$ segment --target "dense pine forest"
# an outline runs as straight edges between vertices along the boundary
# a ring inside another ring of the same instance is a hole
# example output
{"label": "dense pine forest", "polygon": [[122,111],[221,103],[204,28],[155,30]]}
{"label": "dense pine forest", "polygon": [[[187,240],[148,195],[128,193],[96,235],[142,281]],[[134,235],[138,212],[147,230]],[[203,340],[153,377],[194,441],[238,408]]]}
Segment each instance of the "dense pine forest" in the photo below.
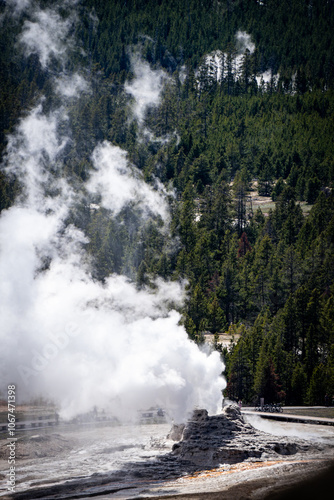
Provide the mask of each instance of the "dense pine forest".
{"label": "dense pine forest", "polygon": [[[167,280],[184,280],[187,296],[182,312],[182,321],[190,338],[200,345],[209,336],[226,363],[227,397],[253,403],[260,397],[289,404],[323,404],[334,396],[334,0],[111,0],[83,0],[73,5],[79,19],[70,33],[78,42],[66,64],[68,71],[79,66],[93,89],[67,108],[71,140],[67,147],[62,172],[78,190],[93,169],[91,155],[95,144],[106,140],[126,151],[130,162],[141,170],[147,183],[167,191],[171,215],[167,232],[161,230],[162,220],[155,216],[143,223],[136,211],[123,209],[115,219],[94,198],[87,199],[71,213],[71,222],[85,232],[94,278],[103,282],[111,273],[125,274],[140,287],[153,287],[157,276]],[[16,37],[26,19],[2,18],[0,45],[0,153],[4,156],[7,140],[25,111],[36,105],[43,94],[45,107],[53,105],[56,98],[49,90],[57,63],[45,70],[33,53],[28,58],[18,51]],[[148,107],[143,115],[134,116],[128,89],[136,77],[136,62],[154,74],[163,75],[160,103]],[[20,193],[20,179],[0,173],[0,210],[8,209]],[[219,335],[226,331],[232,336],[229,348],[221,344]],[[55,3],[46,0],[38,2],[44,9]],[[0,2],[2,16],[7,2]]]}

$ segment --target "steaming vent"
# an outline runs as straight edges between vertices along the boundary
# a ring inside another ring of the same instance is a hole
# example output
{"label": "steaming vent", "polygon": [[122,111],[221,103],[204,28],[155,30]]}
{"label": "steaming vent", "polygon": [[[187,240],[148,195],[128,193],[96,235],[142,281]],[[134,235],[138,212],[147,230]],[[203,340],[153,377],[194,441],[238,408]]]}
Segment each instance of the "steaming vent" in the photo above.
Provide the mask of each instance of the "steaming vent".
{"label": "steaming vent", "polygon": [[[151,224],[170,247],[168,191],[157,179],[154,186],[146,183],[140,170],[128,160],[127,152],[107,141],[99,142],[90,146],[86,144],[84,122],[82,132],[75,140],[70,126],[77,110],[86,104],[93,87],[88,71],[81,67],[69,69],[70,55],[77,54],[72,60],[81,61],[84,56],[73,35],[80,20],[73,6],[78,2],[66,2],[43,9],[33,2],[7,2],[3,16],[18,25],[17,49],[27,57],[34,55],[48,80],[48,91],[30,111],[22,110],[22,116],[8,142],[1,168],[8,177],[20,181],[21,189],[14,205],[0,214],[0,303],[2,315],[0,376],[10,384],[16,384],[25,400],[41,397],[56,403],[61,420],[90,413],[95,405],[120,420],[136,418],[138,410],[152,407],[165,408],[175,421],[183,421],[196,406],[203,406],[213,413],[219,411],[225,382],[221,375],[224,369],[219,354],[201,351],[188,337],[184,327],[180,325],[180,309],[185,296],[184,284],[157,279],[150,288],[135,286],[131,259],[115,274],[107,274],[103,279],[97,279],[92,255],[86,251],[92,243],[87,228],[95,222],[102,241],[106,236],[97,224],[104,218],[115,227],[120,227],[132,237]],[[154,70],[134,49],[131,61],[134,78],[124,85],[122,97],[128,100],[128,117],[138,123],[138,140],[151,140],[150,132],[144,125],[147,110],[160,105],[162,92],[170,77],[162,70]],[[68,172],[71,147],[76,161],[88,164],[84,181],[76,182]],[[136,222],[129,228],[122,218],[125,212]],[[111,231],[109,237],[119,241],[118,234]]]}
{"label": "steaming vent", "polygon": [[237,405],[232,404],[224,407],[222,414],[209,416],[206,409],[198,409],[194,411],[191,417],[184,426],[174,425],[168,437],[179,442],[173,445],[173,454],[181,460],[185,460],[202,467],[218,467],[222,464],[231,464],[246,461],[250,462],[257,461],[276,460],[283,456],[288,456],[307,452],[312,449],[312,444],[308,441],[292,438],[273,436],[264,432],[257,430],[245,421]]}

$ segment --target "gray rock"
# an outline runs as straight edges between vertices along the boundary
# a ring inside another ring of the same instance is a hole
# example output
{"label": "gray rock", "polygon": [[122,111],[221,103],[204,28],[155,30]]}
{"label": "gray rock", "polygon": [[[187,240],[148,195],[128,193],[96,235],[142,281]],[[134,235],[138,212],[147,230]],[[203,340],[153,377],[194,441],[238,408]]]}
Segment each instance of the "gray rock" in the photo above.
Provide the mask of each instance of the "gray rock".
{"label": "gray rock", "polygon": [[185,424],[173,424],[173,425],[168,435],[167,434],[167,439],[169,439],[175,441],[179,441],[182,439],[183,433],[185,426]]}
{"label": "gray rock", "polygon": [[181,460],[190,462],[198,466],[213,467],[223,463],[228,464],[237,463],[246,460],[259,460],[276,459],[302,452],[308,451],[312,445],[306,441],[275,436],[254,429],[250,424],[246,423],[237,405],[227,405],[220,415],[209,416],[206,410],[195,410],[192,416],[183,429],[178,428],[171,431],[170,436],[181,436],[180,441],[173,446],[172,454]]}

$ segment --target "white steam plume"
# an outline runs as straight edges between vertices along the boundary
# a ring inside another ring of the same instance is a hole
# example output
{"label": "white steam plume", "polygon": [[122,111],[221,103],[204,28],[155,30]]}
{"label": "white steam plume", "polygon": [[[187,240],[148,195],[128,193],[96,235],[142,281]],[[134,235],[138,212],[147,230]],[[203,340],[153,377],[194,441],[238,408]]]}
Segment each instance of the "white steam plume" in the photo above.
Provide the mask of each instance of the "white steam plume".
{"label": "white steam plume", "polygon": [[247,32],[241,31],[237,31],[236,35],[235,36],[237,43],[237,50],[239,55],[244,54],[247,49],[248,49],[251,54],[254,52],[255,48],[255,44],[251,41],[251,37]]}
{"label": "white steam plume", "polygon": [[168,216],[168,207],[161,193],[152,189],[149,185],[144,182],[141,172],[134,167],[130,168],[126,158],[126,152],[106,141],[97,146],[94,151],[92,157],[95,170],[86,186],[89,192],[95,194],[99,193],[102,198],[102,205],[116,214],[126,205],[132,202],[147,210],[160,215],[164,221]]}
{"label": "white steam plume", "polygon": [[26,11],[31,7],[32,1],[33,0],[5,0],[7,10],[9,14],[16,17],[20,15],[25,11]]}
{"label": "white steam plume", "polygon": [[81,94],[89,91],[89,87],[88,83],[84,78],[84,77],[77,73],[71,75],[62,75],[61,77],[57,78],[55,82],[56,86],[56,92],[62,96],[68,98],[75,97]]}
{"label": "white steam plume", "polygon": [[[164,88],[168,82],[175,82],[172,78],[165,73],[162,69],[152,69],[148,63],[142,59],[140,53],[136,52],[131,54],[130,59],[131,65],[135,78],[130,82],[126,81],[124,87],[125,91],[133,97],[131,105],[133,116],[130,118],[135,118],[139,126],[139,131],[138,142],[154,142],[164,144],[170,143],[173,140],[180,141],[176,130],[172,133],[165,134],[164,136],[157,136],[148,128],[144,126],[145,116],[149,109],[160,105]],[[149,37],[143,37],[152,40]]]}
{"label": "white steam plume", "polygon": [[53,57],[61,61],[66,59],[66,55],[69,45],[69,32],[74,19],[72,15],[64,20],[55,10],[46,9],[48,10],[37,10],[33,12],[32,20],[25,20],[23,27],[23,31],[20,38],[20,43],[24,46],[26,55],[37,54],[44,70],[48,65]]}
{"label": "white steam plume", "polygon": [[153,70],[148,63],[142,60],[138,54],[132,54],[130,59],[135,78],[130,82],[125,82],[125,88],[126,92],[133,96],[134,100],[133,107],[133,112],[140,125],[142,124],[146,113],[149,108],[153,106],[155,107],[159,105],[161,101],[161,94],[165,84],[169,78],[167,74],[162,70]]}
{"label": "white steam plume", "polygon": [[[70,211],[77,203],[79,197],[61,174],[63,148],[68,140],[58,132],[66,117],[63,108],[45,114],[42,103],[19,123],[15,133],[9,138],[4,167],[9,174],[15,174],[22,184],[22,194],[14,206],[2,212],[0,218],[0,297],[1,331],[0,375],[3,386],[15,383],[22,400],[41,395],[57,401],[64,417],[70,417],[90,409],[94,406],[109,407],[114,414],[121,417],[142,408],[157,405],[166,407],[176,419],[181,420],[198,404],[215,413],[221,406],[221,391],[226,384],[221,376],[223,365],[217,352],[206,355],[189,339],[183,327],[179,325],[180,316],[167,304],[183,300],[183,288],[180,284],[157,281],[155,290],[136,290],[135,286],[122,276],[109,276],[103,284],[91,278],[88,258],[84,251],[85,235],[66,222]],[[115,212],[131,200],[165,217],[164,198],[147,186],[126,161],[125,153],[106,142],[97,146],[93,154],[95,170],[87,184],[87,189],[102,196],[103,205]],[[68,78],[64,87],[58,83],[65,78],[61,74],[54,88],[65,99],[76,93],[68,89],[86,89],[82,80]],[[62,50],[40,52],[41,62],[47,65],[53,55],[62,61],[67,53],[56,36],[53,43]],[[48,25],[43,16],[38,16],[41,26]],[[57,18],[52,12],[51,23]]]}
{"label": "white steam plume", "polygon": [[25,197],[24,206],[38,208],[48,206],[55,203],[55,200],[44,197],[44,191],[47,184],[49,188],[56,183],[59,184],[63,181],[56,181],[50,174],[47,167],[52,163],[55,167],[57,155],[61,152],[66,140],[57,136],[57,128],[60,111],[45,115],[42,111],[42,103],[32,110],[28,118],[22,121],[17,128],[16,134],[10,137],[8,141],[7,154],[8,161],[6,167],[7,173],[16,175],[19,179],[23,179],[23,193]]}

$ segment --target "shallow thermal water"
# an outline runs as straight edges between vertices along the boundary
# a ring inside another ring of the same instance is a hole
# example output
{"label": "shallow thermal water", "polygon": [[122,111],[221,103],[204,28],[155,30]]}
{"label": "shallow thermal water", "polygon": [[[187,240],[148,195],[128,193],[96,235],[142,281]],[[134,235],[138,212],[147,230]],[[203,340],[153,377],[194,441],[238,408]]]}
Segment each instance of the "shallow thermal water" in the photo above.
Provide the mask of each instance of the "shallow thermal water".
{"label": "shallow thermal water", "polygon": [[245,415],[244,418],[249,423],[256,429],[278,436],[285,436],[309,440],[315,442],[320,442],[334,445],[334,426],[313,424],[294,423],[278,421],[273,422],[260,417],[257,415]]}
{"label": "shallow thermal water", "polygon": [[[172,450],[173,442],[166,438],[171,427],[170,423],[157,425],[136,425],[95,427],[79,426],[75,428],[64,426],[27,433],[17,442],[16,479],[16,498],[36,498],[28,492],[37,488],[47,488],[42,498],[87,498],[93,495],[102,495],[98,498],[135,498],[138,494],[161,495],[191,491],[191,488],[208,490],[218,488],[218,484],[232,484],[247,480],[247,474],[252,474],[252,478],[259,477],[265,467],[254,464],[239,464],[209,473],[205,471],[199,472],[190,471],[176,461],[155,461],[157,457],[162,458]],[[270,430],[272,434],[300,437],[314,441],[324,441],[334,445],[334,427],[284,423],[270,423]],[[2,459],[0,463],[0,496],[7,496],[7,478],[8,466],[5,454],[5,439],[0,440]],[[251,424],[269,433],[266,423],[255,416]],[[280,463],[267,464],[276,470]],[[73,482],[73,486],[63,485],[67,481]],[[191,483],[196,475],[196,484]]]}
{"label": "shallow thermal water", "polygon": [[[16,492],[50,483],[58,483],[69,479],[82,478],[98,473],[104,473],[118,470],[123,468],[125,464],[130,463],[150,460],[171,450],[172,442],[167,442],[166,437],[171,427],[170,423],[161,425],[121,426],[113,427],[109,426],[93,428],[80,427],[74,428],[60,428],[51,432],[47,429],[42,429],[37,433],[25,433],[24,438],[24,445],[18,440],[17,445],[17,475]],[[0,486],[0,495],[4,495],[7,491],[6,482],[3,477]],[[0,474],[6,474],[8,466],[4,459],[1,464]],[[56,457],[52,450],[56,451]]]}

